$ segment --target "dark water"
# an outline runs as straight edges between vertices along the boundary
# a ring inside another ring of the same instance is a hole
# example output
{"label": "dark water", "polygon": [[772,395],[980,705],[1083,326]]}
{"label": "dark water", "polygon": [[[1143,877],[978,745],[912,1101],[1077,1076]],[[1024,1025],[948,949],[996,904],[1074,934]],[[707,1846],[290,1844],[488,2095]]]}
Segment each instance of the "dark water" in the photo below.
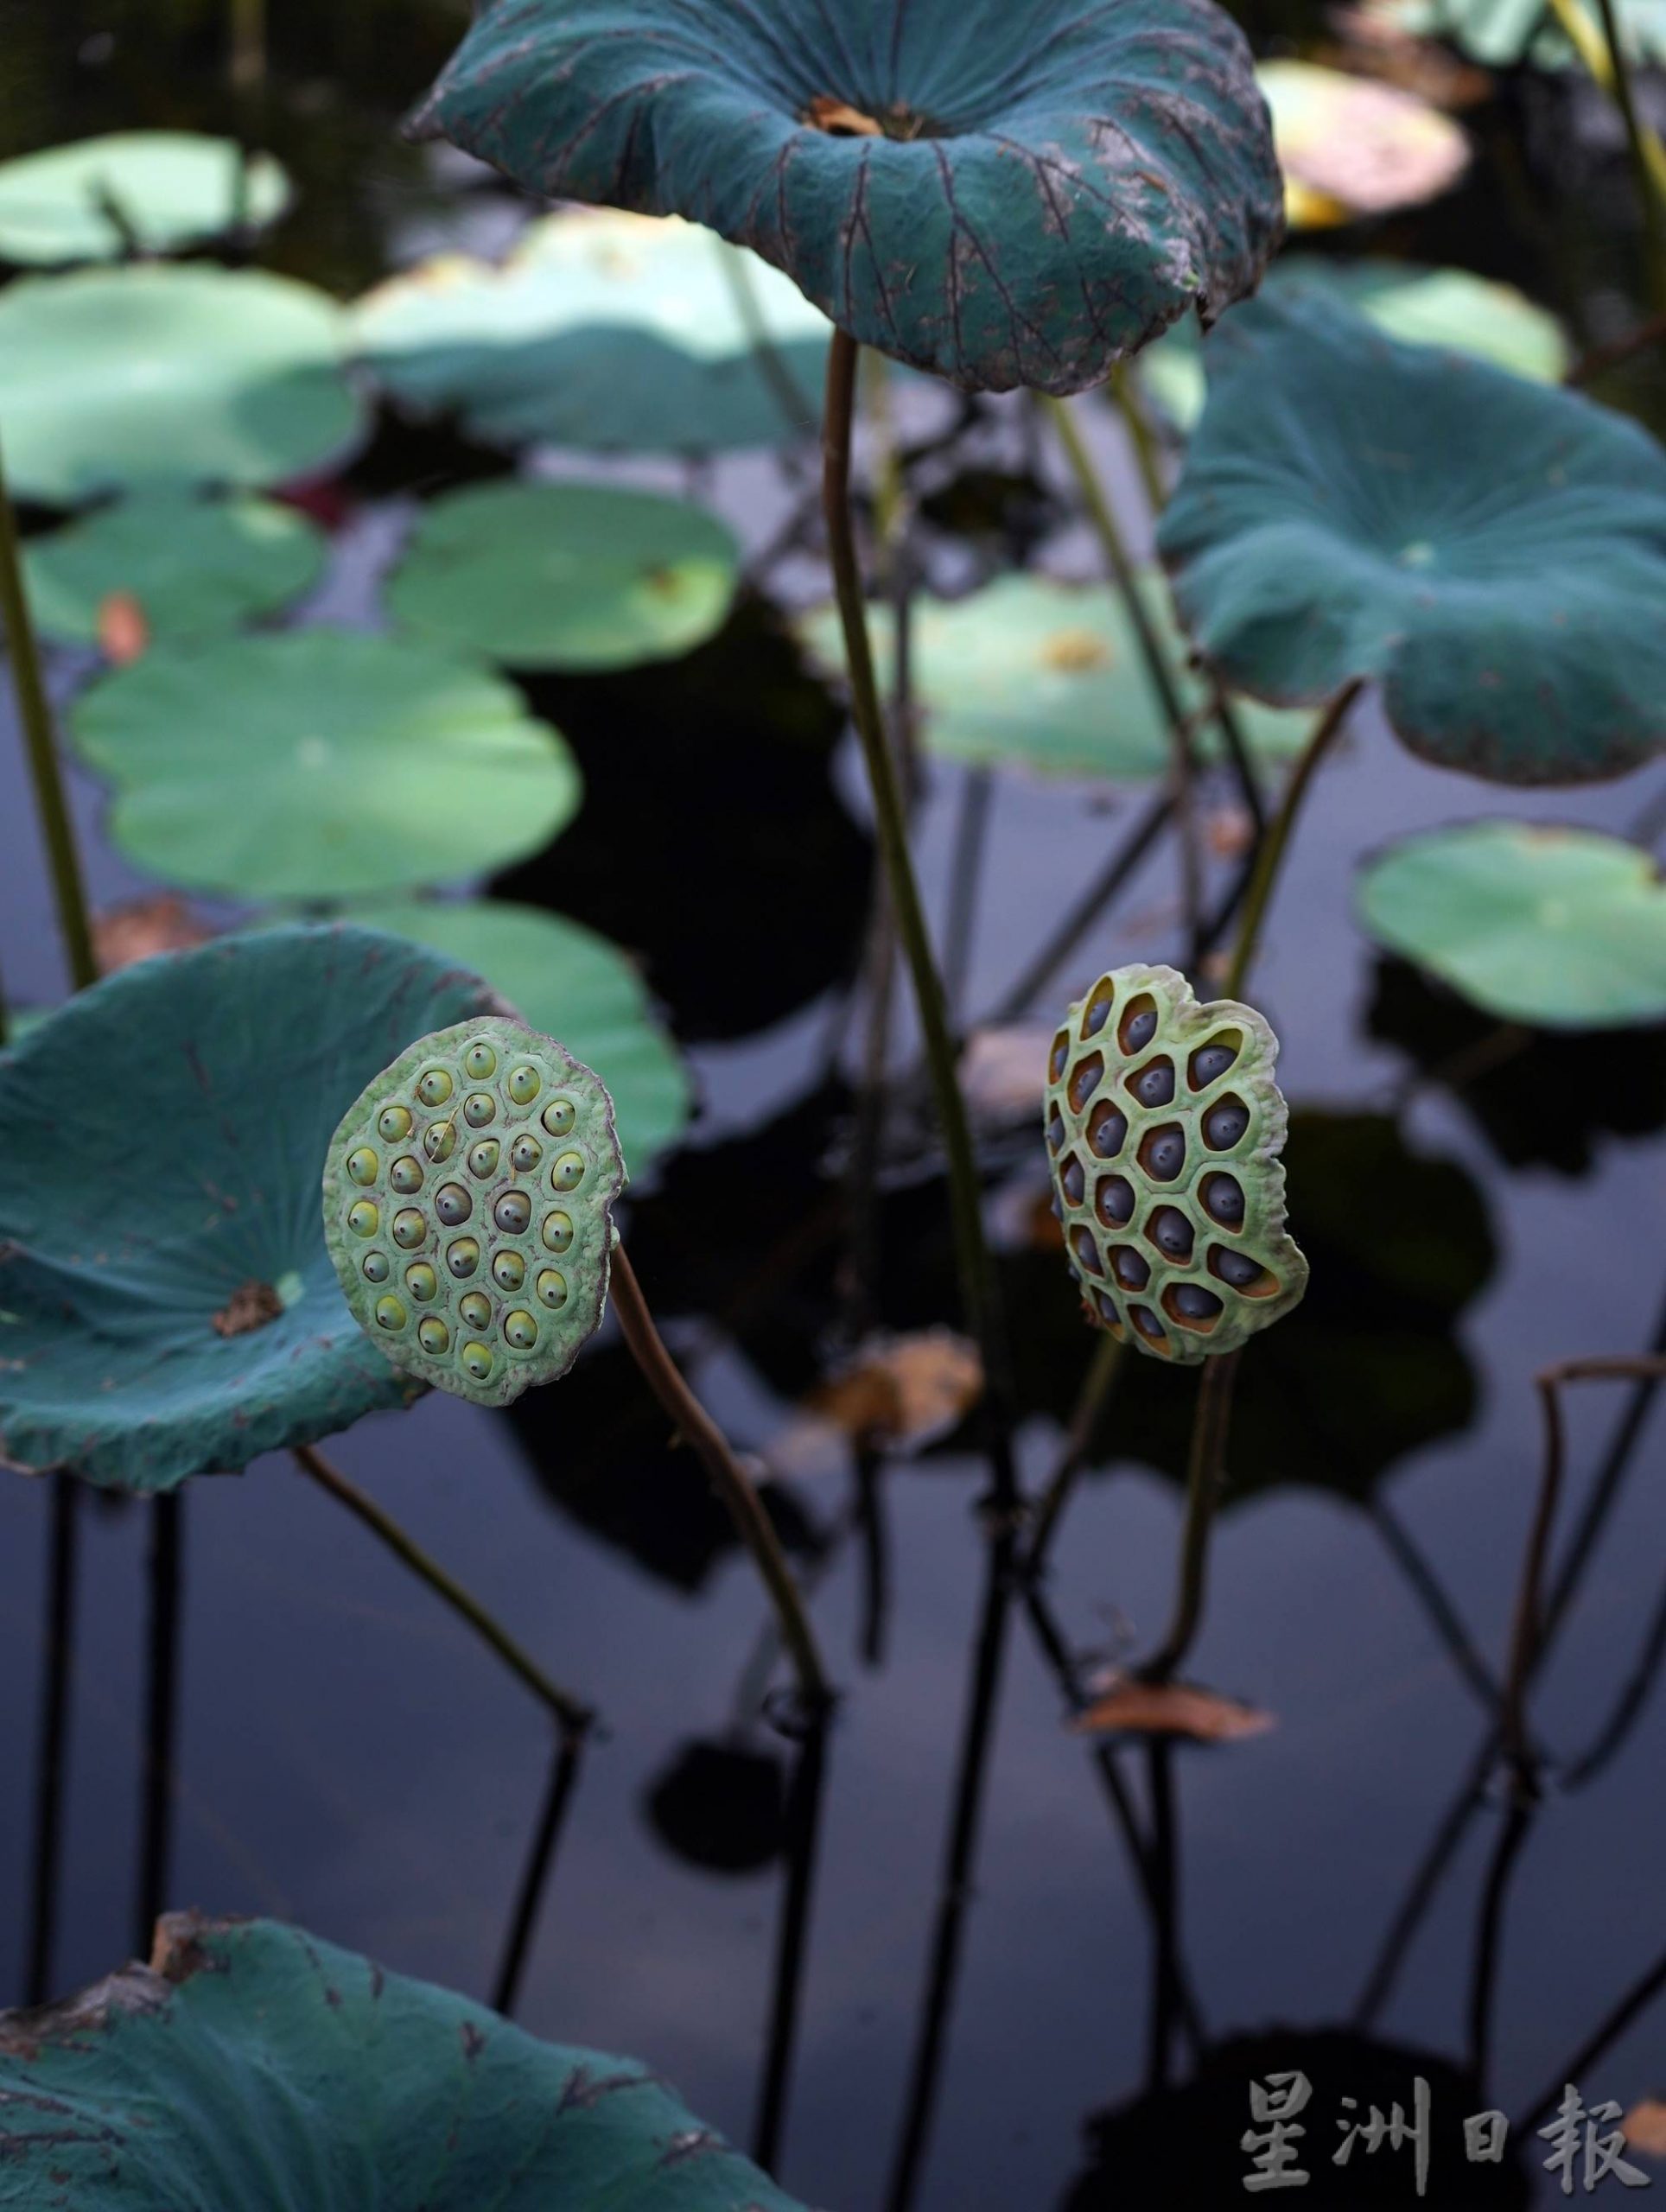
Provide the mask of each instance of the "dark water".
{"label": "dark water", "polygon": [[[1307,1306],[1247,1365],[1199,1677],[1277,1716],[1269,1735],[1221,1752],[1126,1753],[1115,1769],[1143,1834],[1156,1803],[1172,1830],[1136,1872],[1103,1775],[1064,1725],[1065,1697],[1032,1618],[986,1603],[983,1469],[954,1446],[873,1473],[839,1465],[795,1479],[777,1496],[844,1695],[827,1749],[781,2180],[809,2202],[865,2212],[906,2193],[893,2188],[911,2102],[921,2153],[911,2201],[925,2212],[1218,2205],[1241,2202],[1250,2076],[1302,2066],[1316,2082],[1306,2202],[1414,2202],[1408,2150],[1329,2166],[1339,2097],[1409,2101],[1421,2073],[1432,2085],[1432,2201],[1465,2207],[1551,2201],[1523,2122],[1665,1948],[1666,1703],[1647,1694],[1612,1757],[1574,1788],[1666,1599],[1663,1428],[1633,1420],[1625,1471],[1542,1681],[1535,1716],[1552,1754],[1541,1815],[1515,1861],[1499,1921],[1491,2081],[1470,2078],[1472,1979],[1482,1899],[1505,1815],[1485,1794],[1409,1940],[1383,1949],[1421,1861],[1490,1730],[1485,1675],[1497,1675],[1541,1459],[1532,1375],[1543,1363],[1647,1346],[1660,1325],[1666,1221],[1666,1039],[1540,1041],[1459,1090],[1440,1077],[1485,1027],[1378,962],[1349,919],[1359,853],[1408,828],[1503,810],[1486,789],[1410,760],[1369,712],[1318,786],[1279,900],[1256,992],[1282,1037],[1296,1232],[1314,1259]],[[602,1707],[607,1739],[587,1759],[536,1933],[518,2016],[530,2027],[646,2056],[743,2143],[759,2124],[789,1871],[779,1852],[794,1749],[759,1717],[765,1608],[694,1468],[664,1449],[662,1426],[610,1331],[560,1389],[508,1418],[436,1398],[362,1424],[334,1448],[556,1672]],[[701,1389],[740,1444],[766,1449],[815,1379],[840,1320],[837,1204],[850,1100],[828,1043],[860,952],[868,850],[856,762],[764,609],[685,665],[650,677],[549,685],[547,707],[584,760],[589,797],[549,861],[499,887],[545,896],[640,951],[687,1045],[703,1105],[687,1144],[630,1209],[636,1265]],[[393,1967],[486,1993],[547,1780],[548,1733],[535,1706],[333,1504],[279,1459],[190,1487],[184,1517],[182,1701],[170,1902],[289,1916]],[[348,289],[440,234],[490,232],[499,195],[441,187],[391,130],[455,29],[446,10],[282,10],[272,138],[296,165],[309,198],[274,251],[282,264]],[[133,1942],[149,1516],[94,1501],[85,1515],[57,1988],[94,1977]],[[1465,257],[1579,312],[1590,335],[1631,314],[1623,176],[1531,101],[1480,119],[1486,142],[1538,149],[1513,200],[1491,162],[1466,194],[1425,219],[1424,254]],[[1117,1401],[1091,1477],[1063,1529],[1045,1605],[1081,1654],[1148,1642],[1167,1606],[1190,1385],[1143,1372]],[[218,119],[212,11],[10,10],[7,149],[118,122]],[[987,854],[966,1003],[995,1004],[1140,802],[1001,781]],[[42,1485],[0,1484],[6,1815],[0,1821],[0,1990],[22,1977],[48,1497]],[[1017,1319],[1026,1480],[1039,1484],[1090,1351],[1058,1256],[1015,1243],[1002,1263]],[[962,1737],[979,1660],[1002,1659],[932,2101],[921,2096],[918,2061]],[[0,940],[20,1000],[58,988],[50,912],[10,729],[0,745]],[[894,1327],[953,1312],[941,1189],[900,1172],[881,1216],[880,1319]],[[1173,956],[1179,937],[1171,860],[1160,854],[1068,964],[1043,1014],[1100,967]],[[391,493],[436,463],[390,435],[349,487],[359,505],[325,603],[348,613],[367,606]],[[1579,2075],[1588,2100],[1666,2094],[1665,2008],[1644,2005]],[[1593,1385],[1568,1402],[1575,1521],[1631,1405],[1628,1386]],[[1509,799],[1507,810],[1625,830],[1662,795],[1658,774],[1574,795]],[[921,870],[934,914],[947,893],[959,779],[935,772],[919,819]],[[720,478],[715,496],[750,540],[771,528],[783,495],[762,461]],[[1016,1224],[1040,1190],[1040,1146],[1022,1129],[991,1153],[1007,1164],[993,1211]],[[1464,2164],[1459,2122],[1495,2103],[1516,2117],[1509,2164]],[[98,838],[99,798],[78,794],[98,897],[142,887]],[[1166,2075],[1149,2053],[1177,1959],[1191,1998]],[[1050,541],[1050,561],[1092,569],[1084,536]],[[1022,447],[1009,409],[989,450],[1009,462]]]}

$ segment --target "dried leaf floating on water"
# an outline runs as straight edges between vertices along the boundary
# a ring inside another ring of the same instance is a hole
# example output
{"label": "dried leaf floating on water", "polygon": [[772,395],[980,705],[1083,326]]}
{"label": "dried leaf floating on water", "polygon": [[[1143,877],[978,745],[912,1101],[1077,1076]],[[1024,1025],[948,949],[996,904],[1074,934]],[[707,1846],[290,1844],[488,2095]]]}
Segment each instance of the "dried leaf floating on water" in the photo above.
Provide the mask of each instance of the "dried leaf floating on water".
{"label": "dried leaf floating on water", "polygon": [[1468,166],[1471,150],[1462,128],[1415,94],[1380,82],[1307,61],[1282,59],[1261,65],[1256,78],[1271,109],[1275,147],[1286,179],[1287,212],[1293,228],[1324,227],[1421,203],[1451,188]]}
{"label": "dried leaf floating on water", "polygon": [[1185,1737],[1197,1742],[1215,1743],[1238,1741],[1267,1732],[1276,1725],[1271,1713],[1198,1686],[1177,1683],[1147,1683],[1132,1677],[1119,1681],[1075,1716],[1071,1724],[1075,1732],[1091,1735],[1122,1733]]}

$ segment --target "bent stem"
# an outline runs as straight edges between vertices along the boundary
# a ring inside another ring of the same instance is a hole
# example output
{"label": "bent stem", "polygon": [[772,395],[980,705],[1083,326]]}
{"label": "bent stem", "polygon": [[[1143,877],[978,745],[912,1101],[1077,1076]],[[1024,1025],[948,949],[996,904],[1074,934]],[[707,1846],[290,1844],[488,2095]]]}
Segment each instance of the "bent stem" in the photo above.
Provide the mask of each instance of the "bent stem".
{"label": "bent stem", "polygon": [[1126,1348],[1122,1341],[1104,1331],[1097,1344],[1078,1393],[1055,1469],[1035,1508],[1021,1571],[1028,1578],[1042,1574],[1054,1534],[1089,1457],[1096,1432],[1125,1357]]}
{"label": "bent stem", "polygon": [[1141,1680],[1156,1685],[1170,1681],[1189,1654],[1201,1620],[1205,1593],[1209,1538],[1224,1479],[1224,1458],[1235,1378],[1241,1351],[1231,1351],[1205,1360],[1199,1380],[1189,1459],[1186,1510],[1179,1586],[1171,1624],[1156,1654],[1139,1671]]}
{"label": "bent stem", "polygon": [[793,1662],[803,1700],[813,1715],[832,1701],[832,1691],[802,1598],[762,1501],[725,1438],[690,1389],[660,1338],[623,1244],[614,1244],[610,1287],[626,1342],[648,1383],[682,1438],[697,1454],[755,1563],[775,1607],[783,1638]]}
{"label": "bent stem", "polygon": [[588,1730],[595,1718],[593,1709],[551,1680],[479,1601],[441,1567],[382,1507],[308,1444],[293,1446],[293,1455],[301,1469],[366,1525],[407,1567],[467,1623],[547,1708],[563,1734],[577,1738]]}
{"label": "bent stem", "polygon": [[1263,838],[1245,898],[1235,946],[1221,991],[1225,998],[1241,998],[1257,949],[1261,931],[1285,853],[1313,775],[1338,734],[1363,688],[1364,679],[1353,678],[1342,687],[1323,710],[1293,772],[1279,808]]}
{"label": "bent stem", "polygon": [[836,328],[830,342],[825,403],[823,495],[830,561],[846,649],[853,714],[874,799],[877,833],[897,931],[909,967],[945,1154],[957,1266],[969,1325],[982,1351],[991,1405],[996,1498],[1007,1510],[1016,1503],[1016,1482],[1008,1440],[1012,1392],[982,1218],[982,1199],[976,1162],[956,1066],[956,1051],[910,855],[906,816],[893,755],[887,738],[869,638],[850,506],[851,448],[859,346],[849,334]]}
{"label": "bent stem", "polygon": [[54,737],[51,715],[22,576],[15,513],[0,461],[0,623],[9,653],[11,677],[50,869],[60,927],[65,943],[73,987],[78,990],[95,982],[98,974],[83,880]]}

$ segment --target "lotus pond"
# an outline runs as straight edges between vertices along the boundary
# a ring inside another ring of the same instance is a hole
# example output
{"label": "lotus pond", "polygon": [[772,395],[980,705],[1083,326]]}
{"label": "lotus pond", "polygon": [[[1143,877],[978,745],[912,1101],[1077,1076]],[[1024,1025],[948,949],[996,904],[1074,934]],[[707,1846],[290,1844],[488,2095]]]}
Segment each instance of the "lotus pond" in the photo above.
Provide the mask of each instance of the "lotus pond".
{"label": "lotus pond", "polygon": [[0,1616],[7,1669],[0,1956],[0,2205],[95,2212],[1062,2212],[1215,2207],[1296,2186],[1308,2206],[1522,2207],[1666,2181],[1666,1478],[1657,1390],[1666,1377],[1666,41],[1648,0],[1369,0],[1348,10],[1198,0],[131,0],[101,9],[17,0],[0,86]]}

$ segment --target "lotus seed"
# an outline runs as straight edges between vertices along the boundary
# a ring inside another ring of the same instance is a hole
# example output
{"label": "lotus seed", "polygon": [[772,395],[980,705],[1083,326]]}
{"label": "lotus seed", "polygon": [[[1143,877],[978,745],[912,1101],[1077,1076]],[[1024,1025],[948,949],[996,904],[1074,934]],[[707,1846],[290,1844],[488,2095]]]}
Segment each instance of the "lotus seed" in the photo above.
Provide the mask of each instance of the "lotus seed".
{"label": "lotus seed", "polygon": [[1126,1289],[1142,1289],[1150,1281],[1150,1267],[1138,1253],[1127,1247],[1117,1247],[1111,1254],[1114,1272],[1118,1283]]}
{"label": "lotus seed", "polygon": [[1180,1175],[1185,1164],[1186,1145],[1184,1133],[1175,1125],[1167,1125],[1147,1137],[1141,1148],[1140,1160],[1147,1173],[1155,1180],[1170,1183]]}
{"label": "lotus seed", "polygon": [[443,1104],[451,1097],[454,1087],[451,1075],[442,1068],[430,1068],[422,1075],[416,1085],[416,1095],[423,1104],[431,1108]]}
{"label": "lotus seed", "polygon": [[472,1198],[466,1187],[455,1183],[448,1183],[441,1186],[435,1198],[436,1210],[442,1222],[448,1226],[455,1226],[468,1218],[472,1211]]}
{"label": "lotus seed", "polygon": [[537,1341],[537,1325],[532,1315],[523,1309],[518,1309],[507,1314],[503,1324],[503,1333],[508,1343],[515,1349],[525,1351],[534,1348]]}
{"label": "lotus seed", "polygon": [[551,1171],[550,1180],[553,1188],[561,1192],[569,1192],[577,1187],[585,1173],[585,1163],[581,1154],[570,1151],[557,1156]]}
{"label": "lotus seed", "polygon": [[574,1225],[570,1217],[563,1211],[554,1211],[545,1216],[541,1230],[542,1242],[546,1249],[559,1255],[567,1252],[572,1244],[574,1235]]}
{"label": "lotus seed", "polygon": [[1141,1052],[1150,1042],[1157,1032],[1158,1013],[1148,998],[1135,1001],[1123,1019],[1119,1040],[1123,1052],[1131,1056]]}
{"label": "lotus seed", "polygon": [[1099,1313],[1107,1325],[1116,1330],[1120,1331],[1122,1326],[1122,1318],[1113,1299],[1103,1291],[1095,1291],[1095,1300]]}
{"label": "lotus seed", "polygon": [[492,1262],[492,1273],[494,1280],[500,1288],[507,1292],[519,1290],[525,1280],[525,1264],[520,1255],[513,1250],[501,1249],[494,1256]]}
{"label": "lotus seed", "polygon": [[1113,1158],[1121,1151],[1128,1135],[1128,1122],[1125,1116],[1111,1102],[1104,1101],[1097,1106],[1090,1121],[1088,1134],[1090,1145],[1096,1156],[1103,1160]]}
{"label": "lotus seed", "polygon": [[383,1139],[391,1143],[398,1141],[409,1134],[412,1126],[412,1118],[409,1110],[401,1104],[385,1106],[378,1116],[377,1128]]}
{"label": "lotus seed", "polygon": [[537,1096],[541,1085],[541,1079],[537,1070],[530,1065],[523,1065],[515,1068],[509,1076],[507,1086],[511,1098],[518,1105],[528,1105]]}
{"label": "lotus seed", "polygon": [[1061,1031],[1053,1040],[1049,1062],[1049,1080],[1056,1082],[1063,1074],[1068,1056],[1069,1040],[1067,1033]]}
{"label": "lotus seed", "polygon": [[542,1157],[542,1147],[529,1133],[523,1132],[512,1143],[510,1157],[512,1167],[519,1173],[530,1173],[537,1167]]}
{"label": "lotus seed", "polygon": [[1069,1102],[1073,1110],[1078,1113],[1082,1111],[1102,1078],[1104,1069],[1103,1056],[1096,1052],[1079,1064],[1071,1073],[1068,1093]]}
{"label": "lotus seed", "polygon": [[1218,1039],[1198,1049],[1192,1056],[1189,1069],[1189,1081],[1193,1090],[1200,1090],[1214,1082],[1234,1065],[1238,1057],[1238,1046]]}
{"label": "lotus seed", "polygon": [[559,1137],[569,1134],[576,1123],[576,1109],[572,1100],[559,1096],[546,1106],[541,1117],[543,1125],[550,1135]]}
{"label": "lotus seed", "polygon": [[1086,1271],[1094,1274],[1103,1274],[1103,1271],[1091,1233],[1086,1228],[1079,1228],[1074,1232],[1073,1245],[1078,1262]]}
{"label": "lotus seed", "polygon": [[1141,1103],[1149,1108],[1158,1108],[1171,1103],[1175,1095],[1175,1077],[1173,1065],[1167,1058],[1160,1058],[1149,1064],[1130,1080],[1129,1088]]}
{"label": "lotus seed", "polygon": [[1250,1120],[1249,1109],[1236,1097],[1228,1097],[1211,1107],[1203,1119],[1203,1132],[1205,1141],[1212,1149],[1225,1150],[1237,1144],[1248,1129]]}
{"label": "lotus seed", "polygon": [[1199,1321],[1215,1319],[1223,1309],[1223,1302],[1218,1296],[1198,1285],[1180,1284],[1172,1290],[1167,1302],[1175,1314],[1186,1319]]}
{"label": "lotus seed", "polygon": [[461,1363],[467,1373],[477,1382],[483,1382],[491,1377],[494,1363],[493,1356],[488,1346],[476,1340],[464,1344],[461,1355]]}
{"label": "lotus seed", "polygon": [[499,1142],[494,1139],[486,1139],[476,1142],[467,1153],[467,1164],[470,1173],[479,1179],[489,1179],[497,1173],[500,1151]]}
{"label": "lotus seed", "polygon": [[448,1270],[455,1279],[466,1279],[474,1273],[479,1264],[480,1248],[474,1236],[455,1239],[447,1247],[446,1258]]}
{"label": "lotus seed", "polygon": [[1047,1141],[1050,1149],[1056,1154],[1062,1147],[1065,1139],[1065,1130],[1062,1119],[1055,1108],[1050,1118],[1047,1129]]}
{"label": "lotus seed", "polygon": [[463,1065],[470,1078],[482,1082],[494,1072],[497,1065],[497,1057],[492,1046],[483,1040],[476,1040],[468,1046],[464,1055]]}
{"label": "lotus seed", "polygon": [[350,1154],[347,1162],[347,1172],[352,1180],[362,1187],[373,1184],[378,1173],[379,1164],[378,1154],[369,1147],[361,1147]]}
{"label": "lotus seed", "polygon": [[392,1224],[392,1233],[395,1242],[405,1249],[414,1249],[424,1241],[427,1232],[427,1224],[423,1213],[416,1208],[404,1208],[397,1212]]}
{"label": "lotus seed", "polygon": [[550,1309],[559,1309],[566,1303],[569,1294],[568,1280],[558,1269],[548,1268],[540,1272],[537,1280],[537,1290],[541,1301]]}
{"label": "lotus seed", "polygon": [[496,1115],[496,1102],[490,1093],[474,1092],[467,1095],[463,1106],[464,1117],[471,1128],[478,1128],[488,1125]]}
{"label": "lotus seed", "polygon": [[374,1314],[378,1325],[386,1331],[397,1331],[404,1326],[408,1318],[407,1310],[400,1300],[390,1293],[377,1300],[374,1309]]}
{"label": "lotus seed", "polygon": [[450,1157],[455,1144],[455,1122],[448,1119],[431,1124],[423,1136],[423,1148],[428,1160],[436,1164],[442,1163]]}
{"label": "lotus seed", "polygon": [[470,1327],[478,1332],[489,1326],[492,1316],[491,1301],[483,1293],[473,1291],[464,1294],[459,1302],[459,1312],[463,1321]]}
{"label": "lotus seed", "polygon": [[1233,1177],[1224,1173],[1214,1173],[1206,1178],[1201,1188],[1202,1201],[1205,1210],[1214,1220],[1224,1226],[1235,1228],[1242,1224],[1245,1211],[1245,1200],[1242,1187]]}
{"label": "lotus seed", "polygon": [[352,1206],[347,1216],[348,1226],[355,1235],[366,1238],[374,1236],[378,1229],[380,1217],[378,1207],[370,1200],[359,1200]]}
{"label": "lotus seed", "polygon": [[519,1236],[529,1227],[531,1213],[531,1201],[528,1195],[518,1190],[512,1190],[500,1194],[493,1206],[493,1218],[499,1229],[508,1235]]}
{"label": "lotus seed", "polygon": [[1112,1001],[1112,995],[1105,994],[1091,1000],[1084,1013],[1081,1027],[1083,1037],[1084,1040],[1098,1033],[1107,1020]]}
{"label": "lotus seed", "polygon": [[391,1273],[391,1263],[387,1255],[381,1251],[373,1250],[366,1254],[361,1263],[361,1270],[365,1279],[373,1285],[379,1285],[387,1281]]}
{"label": "lotus seed", "polygon": [[1060,1178],[1065,1194],[1072,1206],[1080,1205],[1084,1200],[1085,1191],[1085,1175],[1081,1162],[1072,1154],[1065,1163]]}
{"label": "lotus seed", "polygon": [[437,1294],[438,1278],[433,1267],[425,1261],[409,1265],[405,1271],[405,1280],[410,1296],[418,1303],[425,1304],[431,1301]]}
{"label": "lotus seed", "polygon": [[1211,1267],[1216,1274],[1235,1288],[1246,1290],[1257,1284],[1267,1272],[1258,1262],[1242,1253],[1218,1248],[1211,1255]]}
{"label": "lotus seed", "polygon": [[1167,1257],[1185,1263],[1191,1260],[1195,1236],[1192,1224],[1186,1216],[1174,1207],[1164,1206],[1156,1210],[1147,1224],[1145,1233]]}
{"label": "lotus seed", "polygon": [[447,1323],[437,1316],[426,1316],[418,1325],[418,1340],[423,1351],[434,1357],[444,1352],[449,1348],[450,1334]]}
{"label": "lotus seed", "polygon": [[402,1195],[411,1195],[421,1189],[423,1179],[421,1165],[413,1156],[405,1155],[394,1161],[389,1172],[389,1180],[395,1192]]}
{"label": "lotus seed", "polygon": [[1109,1226],[1123,1226],[1132,1218],[1136,1198],[1132,1186],[1122,1175],[1101,1179],[1097,1189],[1096,1205],[1100,1219]]}
{"label": "lotus seed", "polygon": [[1166,1340],[1166,1333],[1155,1315],[1142,1305],[1130,1305],[1129,1317],[1141,1333],[1153,1342],[1160,1344]]}

